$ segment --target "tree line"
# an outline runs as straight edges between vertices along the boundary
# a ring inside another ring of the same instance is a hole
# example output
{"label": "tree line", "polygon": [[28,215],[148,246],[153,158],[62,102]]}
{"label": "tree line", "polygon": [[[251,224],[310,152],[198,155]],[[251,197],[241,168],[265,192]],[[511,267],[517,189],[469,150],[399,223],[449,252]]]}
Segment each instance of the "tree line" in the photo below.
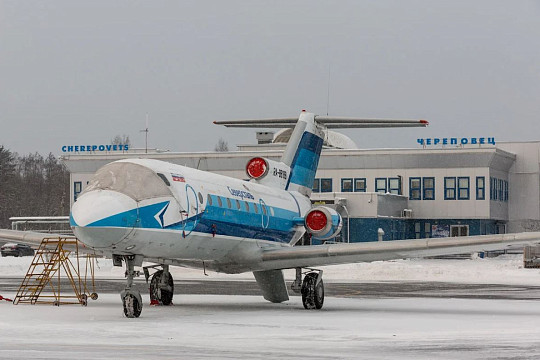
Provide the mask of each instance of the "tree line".
{"label": "tree line", "polygon": [[0,145],[0,228],[10,228],[11,224],[8,218],[16,216],[65,216],[69,215],[70,200],[69,171],[51,152],[46,158],[37,153],[22,156],[7,149]]}

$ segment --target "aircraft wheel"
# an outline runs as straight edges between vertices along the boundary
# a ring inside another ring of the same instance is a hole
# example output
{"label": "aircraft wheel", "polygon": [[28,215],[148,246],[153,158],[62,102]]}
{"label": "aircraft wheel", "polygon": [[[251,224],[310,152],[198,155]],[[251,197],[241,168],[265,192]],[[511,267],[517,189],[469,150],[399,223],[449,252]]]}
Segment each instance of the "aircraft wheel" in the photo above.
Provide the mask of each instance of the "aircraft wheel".
{"label": "aircraft wheel", "polygon": [[138,318],[142,311],[142,303],[140,300],[140,296],[136,294],[129,292],[122,297],[123,303],[124,313],[127,318]]}
{"label": "aircraft wheel", "polygon": [[302,301],[305,309],[321,309],[323,305],[324,301],[324,285],[322,279],[317,285],[317,281],[318,273],[312,272],[306,275],[303,282],[301,291],[302,295]]}
{"label": "aircraft wheel", "polygon": [[160,305],[170,305],[172,304],[174,289],[174,284],[172,276],[170,273],[167,273],[167,277],[166,281],[167,285],[166,287],[160,288],[160,283],[164,274],[163,270],[160,270],[153,274],[150,284],[150,295],[151,303],[156,303],[156,302]]}

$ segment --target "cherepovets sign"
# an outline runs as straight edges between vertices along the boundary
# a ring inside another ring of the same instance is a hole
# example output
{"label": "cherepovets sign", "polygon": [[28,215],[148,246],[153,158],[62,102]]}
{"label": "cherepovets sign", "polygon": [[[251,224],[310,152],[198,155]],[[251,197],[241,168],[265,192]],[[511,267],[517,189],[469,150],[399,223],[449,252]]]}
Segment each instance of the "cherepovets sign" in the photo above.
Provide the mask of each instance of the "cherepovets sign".
{"label": "cherepovets sign", "polygon": [[476,138],[478,137],[467,138],[469,137],[457,138],[454,137],[450,138],[428,138],[422,139],[424,138],[417,139],[417,141],[420,145],[425,146],[448,145],[483,145],[481,144],[495,145],[496,143],[494,137],[482,137]]}
{"label": "cherepovets sign", "polygon": [[65,145],[61,147],[62,152],[98,152],[125,151],[129,150],[129,144],[110,144],[108,145]]}

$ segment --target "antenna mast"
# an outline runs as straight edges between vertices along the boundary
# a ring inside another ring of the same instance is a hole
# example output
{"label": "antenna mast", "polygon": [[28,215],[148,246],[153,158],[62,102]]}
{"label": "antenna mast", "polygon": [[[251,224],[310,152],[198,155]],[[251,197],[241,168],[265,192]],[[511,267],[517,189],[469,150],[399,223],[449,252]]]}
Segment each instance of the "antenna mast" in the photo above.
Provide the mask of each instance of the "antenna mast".
{"label": "antenna mast", "polygon": [[328,79],[327,96],[327,116],[329,115],[329,111],[330,97],[330,75],[331,65],[329,62]]}
{"label": "antenna mast", "polygon": [[149,126],[148,124],[149,120],[149,116],[147,112],[146,117],[146,126],[144,130],[140,130],[140,132],[144,132],[145,134],[145,153],[149,152],[148,151],[148,138]]}

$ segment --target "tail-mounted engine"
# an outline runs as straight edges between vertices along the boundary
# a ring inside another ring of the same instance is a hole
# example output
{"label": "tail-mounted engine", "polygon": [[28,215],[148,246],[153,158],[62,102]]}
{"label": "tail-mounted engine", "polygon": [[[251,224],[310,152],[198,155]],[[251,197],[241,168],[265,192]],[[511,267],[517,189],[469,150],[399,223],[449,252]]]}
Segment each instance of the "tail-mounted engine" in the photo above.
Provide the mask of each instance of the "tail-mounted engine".
{"label": "tail-mounted engine", "polygon": [[261,157],[256,157],[248,160],[246,167],[246,172],[250,179],[252,179],[261,184],[278,188],[285,189],[290,175],[290,167],[281,162],[271,160]]}
{"label": "tail-mounted engine", "polygon": [[314,239],[321,240],[327,240],[336,237],[341,230],[342,224],[342,218],[334,209],[323,206],[319,206],[310,210],[306,215],[304,219],[304,225],[308,233],[312,235]]}

